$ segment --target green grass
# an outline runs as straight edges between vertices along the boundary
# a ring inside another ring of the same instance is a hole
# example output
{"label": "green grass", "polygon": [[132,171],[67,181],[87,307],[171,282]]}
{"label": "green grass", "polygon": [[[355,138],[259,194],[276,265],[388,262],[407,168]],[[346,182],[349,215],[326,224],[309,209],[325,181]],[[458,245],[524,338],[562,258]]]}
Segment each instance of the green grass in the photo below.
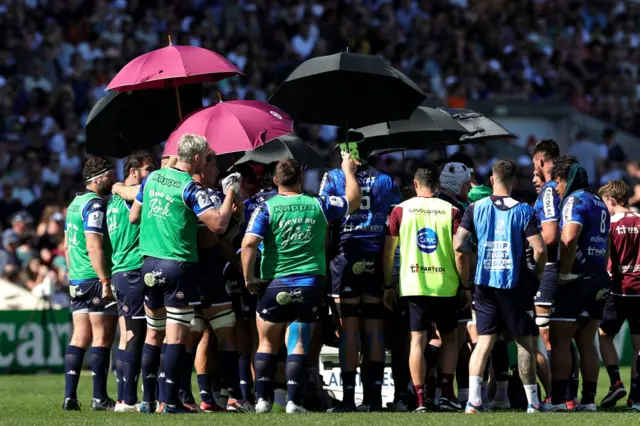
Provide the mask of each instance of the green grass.
{"label": "green grass", "polygon": [[[338,424],[361,425],[386,425],[393,424],[405,426],[413,424],[460,425],[466,424],[483,425],[507,425],[511,426],[530,425],[631,425],[640,423],[640,413],[627,413],[623,406],[627,399],[620,401],[618,408],[607,412],[592,413],[550,414],[530,415],[520,412],[492,413],[474,416],[450,413],[406,414],[317,414],[289,416],[283,414],[255,415],[229,414],[206,414],[181,416],[177,418],[173,416],[148,415],[129,413],[95,413],[90,411],[91,391],[91,376],[85,373],[81,377],[78,394],[84,411],[67,413],[61,411],[62,396],[64,385],[64,375],[3,376],[0,380],[0,424],[23,425],[81,425],[123,425],[134,424],[138,425],[215,424],[233,425],[272,424],[280,426],[305,424],[314,425],[333,425]],[[605,395],[608,388],[608,378],[604,368],[600,375],[598,394],[599,399]],[[115,381],[111,376],[109,382],[111,396],[115,396]],[[624,368],[622,372],[624,381],[628,382],[629,372],[628,368]]]}

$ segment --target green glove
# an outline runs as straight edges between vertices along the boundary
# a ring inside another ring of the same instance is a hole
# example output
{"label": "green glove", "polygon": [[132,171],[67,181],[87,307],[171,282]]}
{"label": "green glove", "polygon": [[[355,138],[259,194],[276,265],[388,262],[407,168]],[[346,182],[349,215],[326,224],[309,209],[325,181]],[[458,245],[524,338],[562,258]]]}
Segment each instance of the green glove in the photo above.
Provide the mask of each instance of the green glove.
{"label": "green glove", "polygon": [[349,153],[352,159],[356,160],[360,160],[359,152],[358,150],[357,143],[353,142],[347,142],[345,143],[340,143],[339,146],[341,151],[344,152]]}

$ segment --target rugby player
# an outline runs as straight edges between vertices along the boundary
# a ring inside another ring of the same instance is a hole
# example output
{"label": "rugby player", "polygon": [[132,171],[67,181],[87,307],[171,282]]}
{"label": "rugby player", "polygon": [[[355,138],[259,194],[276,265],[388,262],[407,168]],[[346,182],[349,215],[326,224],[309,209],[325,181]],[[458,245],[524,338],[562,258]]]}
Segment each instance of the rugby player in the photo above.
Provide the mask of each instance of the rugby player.
{"label": "rugby player", "polygon": [[[133,412],[138,411],[137,387],[143,346],[146,334],[146,317],[143,306],[144,296],[144,285],[140,271],[143,259],[139,252],[139,226],[129,222],[129,213],[132,203],[117,194],[112,196],[107,205],[106,219],[112,250],[112,281],[115,287],[118,305],[120,328],[120,338],[118,354],[122,366],[118,383],[119,391],[118,401],[115,407],[115,412]],[[137,187],[154,169],[153,160],[147,152],[135,152],[128,156],[124,163],[125,187]],[[119,185],[114,185],[113,190],[117,192]]]}
{"label": "rugby player", "polygon": [[[362,200],[358,209],[334,225],[338,235],[331,241],[335,255],[330,259],[331,289],[329,296],[334,299],[339,322],[341,373],[343,392],[343,399],[340,405],[329,410],[331,412],[347,412],[355,410],[355,387],[358,362],[358,347],[362,347],[363,366],[361,373],[365,401],[369,404],[368,410],[377,411],[382,408],[381,389],[384,374],[385,356],[385,346],[383,338],[382,282],[382,252],[384,245],[385,224],[392,207],[400,203],[401,196],[395,181],[388,175],[360,161],[355,161],[358,166],[356,178],[362,193]],[[346,182],[345,171],[335,168],[324,175],[320,189],[320,196],[328,197],[345,195]]]}
{"label": "rugby player", "polygon": [[550,338],[553,355],[551,359],[552,379],[552,390],[551,401],[544,405],[548,411],[567,411],[566,389],[571,373],[572,360],[570,347],[572,339],[576,340],[581,360],[580,364],[583,381],[582,397],[576,409],[580,411],[596,411],[595,400],[599,370],[599,359],[594,339],[603,313],[604,295],[610,285],[606,270],[610,219],[607,207],[603,201],[588,189],[588,175],[573,157],[562,156],[555,159],[550,178],[557,182],[557,192],[562,198],[562,209],[560,221],[561,238],[559,245],[559,278],[554,305],[551,314]]}
{"label": "rugby player", "polygon": [[90,364],[93,378],[93,389],[92,410],[97,411],[114,410],[115,402],[107,395],[107,381],[111,346],[113,342],[117,320],[117,311],[111,287],[111,247],[108,237],[106,217],[106,202],[104,198],[110,194],[115,178],[113,167],[108,159],[101,157],[90,157],[86,162],[83,169],[83,176],[86,183],[85,191],[78,193],[68,208],[65,225],[65,254],[69,276],[70,292],[73,315],[73,333],[65,355],[65,395],[62,409],[66,411],[81,410],[77,397],[77,388],[86,349],[91,342]]}
{"label": "rugby player", "polygon": [[636,411],[640,411],[640,398],[637,378],[638,370],[638,353],[640,348],[640,215],[626,207],[629,194],[629,186],[621,180],[614,180],[601,187],[597,195],[604,201],[611,216],[609,271],[612,278],[612,290],[606,301],[603,320],[600,324],[600,352],[610,378],[611,388],[600,404],[602,408],[613,407],[618,400],[623,398],[626,392],[620,376],[617,353],[613,340],[619,332],[624,321],[628,321],[634,353],[634,360],[631,371],[631,390],[627,406]]}
{"label": "rugby player", "polygon": [[[539,412],[542,408],[537,394],[535,348],[532,336],[537,333],[533,315],[533,287],[525,255],[526,243],[531,245],[536,266],[535,273],[540,276],[546,262],[546,251],[532,208],[513,199],[510,195],[516,176],[516,165],[508,160],[499,160],[493,165],[491,181],[494,194],[475,203],[467,209],[456,235],[454,246],[457,251],[465,254],[472,253],[474,237],[478,240],[478,259],[475,277],[474,307],[479,338],[478,343],[471,356],[469,371],[470,377],[469,398],[465,412],[474,414],[485,411],[481,391],[483,376],[489,355],[499,334],[505,329],[513,336],[517,346],[519,374],[524,386],[529,406],[527,412]],[[469,270],[460,272],[462,277],[468,276]]]}
{"label": "rugby player", "polygon": [[[440,408],[449,411],[460,411],[462,407],[455,397],[453,383],[459,349],[457,335],[460,278],[458,274],[458,265],[464,255],[453,251],[453,237],[462,218],[462,211],[448,202],[434,197],[438,186],[439,169],[435,164],[431,163],[418,169],[413,177],[417,196],[403,202],[392,210],[389,220],[389,234],[385,239],[383,268],[384,276],[384,304],[393,311],[393,275],[395,252],[400,242],[400,267],[399,296],[407,299],[411,336],[409,360],[411,375],[416,395],[417,412],[427,412],[424,383],[426,374],[425,351],[432,322],[436,325],[442,341],[441,356],[442,371]],[[463,281],[463,291],[470,303],[471,297],[468,276]]]}
{"label": "rugby player", "polygon": [[[437,197],[454,205],[463,214],[468,204],[470,192],[472,188],[472,168],[464,163],[473,161],[464,154],[457,153],[451,158],[456,157],[459,161],[452,161],[444,165],[440,174],[440,186],[437,192]],[[471,306],[464,303],[466,295],[462,293],[461,286],[461,303],[465,305],[458,308],[458,344],[460,348],[458,362],[458,367],[456,371],[456,378],[461,400],[466,402],[468,394],[469,383],[468,378],[469,359],[472,347],[477,341],[477,337],[472,341],[468,336],[468,328],[474,329],[468,325],[472,320]],[[441,389],[442,373],[438,370],[437,390],[434,405],[439,405],[439,393]],[[475,256],[465,256],[459,261],[466,262],[475,262]],[[470,283],[464,283],[465,287]],[[432,352],[434,347],[430,345]],[[467,344],[471,342],[471,347]],[[487,386],[485,381],[483,386]]]}
{"label": "rugby player", "polygon": [[[339,219],[357,210],[361,201],[361,193],[355,174],[356,166],[348,154],[343,154],[342,168],[346,179],[345,196],[313,197],[302,194],[302,171],[300,165],[293,159],[281,160],[276,167],[274,182],[278,187],[278,194],[260,205],[252,214],[242,245],[242,265],[246,286],[253,292],[260,292],[257,307],[258,319],[259,347],[255,357],[257,412],[263,413],[271,411],[271,404],[268,400],[268,383],[274,379],[277,362],[277,353],[282,343],[282,336],[286,333],[287,348],[286,377],[288,391],[286,413],[303,413],[307,411],[299,405],[305,371],[305,365],[314,323],[319,320],[324,303],[324,280],[326,273],[325,238],[328,221]],[[255,276],[255,260],[260,242],[264,242],[261,264],[261,278],[267,282],[262,284]]]}
{"label": "rugby player", "polygon": [[[160,346],[166,333],[166,349],[164,361],[166,404],[163,413],[177,413],[194,412],[181,405],[179,397],[179,385],[182,372],[181,361],[186,351],[185,347],[194,315],[194,305],[200,304],[197,282],[197,235],[199,218],[212,232],[225,233],[230,220],[234,193],[240,190],[234,184],[223,188],[227,197],[220,210],[216,209],[205,189],[191,178],[192,174],[202,172],[208,150],[206,139],[196,135],[184,134],[178,144],[178,156],[175,166],[164,168],[154,172],[144,180],[130,212],[130,222],[135,223],[140,222],[140,252],[145,258],[141,270],[145,284],[145,307],[148,329],[155,331],[148,334],[143,351],[143,378],[156,375],[160,360]],[[152,384],[144,381],[144,393]]]}
{"label": "rugby player", "polygon": [[[199,307],[202,317],[197,316],[192,323],[192,330],[201,334],[205,327],[205,319],[210,326],[217,340],[217,349],[223,381],[229,395],[226,405],[226,410],[236,412],[251,412],[253,408],[251,403],[245,399],[240,387],[239,364],[235,332],[236,315],[232,308],[231,297],[226,288],[223,273],[226,262],[224,247],[231,252],[232,261],[234,261],[235,253],[227,236],[231,237],[231,231],[237,227],[243,215],[243,204],[238,193],[238,198],[234,202],[234,210],[230,223],[225,232],[219,235],[213,233],[201,222],[198,234],[199,282],[201,303]],[[214,189],[217,177],[216,156],[211,150],[207,155],[206,163],[201,172],[201,177],[197,176],[193,179],[200,179],[215,209],[221,210],[226,198],[224,194]],[[228,186],[227,182],[236,182],[239,191],[241,177],[239,173],[234,173],[227,176],[222,182],[222,187]],[[194,403],[193,398],[187,390],[191,379],[183,381],[184,394],[189,398],[183,398],[183,402]],[[184,378],[188,374],[190,379],[193,363],[185,368]],[[204,347],[198,352],[203,355],[207,353]]]}

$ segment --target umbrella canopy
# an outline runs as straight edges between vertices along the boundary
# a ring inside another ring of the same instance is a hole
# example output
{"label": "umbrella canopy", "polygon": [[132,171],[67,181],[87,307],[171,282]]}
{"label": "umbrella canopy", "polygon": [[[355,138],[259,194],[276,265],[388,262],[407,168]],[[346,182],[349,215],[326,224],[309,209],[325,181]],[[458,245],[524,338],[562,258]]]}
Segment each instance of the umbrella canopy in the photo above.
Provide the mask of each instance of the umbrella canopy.
{"label": "umbrella canopy", "polygon": [[297,136],[293,134],[288,134],[276,138],[263,145],[258,147],[252,151],[247,151],[243,157],[234,156],[238,160],[234,162],[233,154],[225,154],[217,157],[218,164],[230,164],[255,163],[265,165],[287,158],[292,158],[308,169],[315,169],[328,167],[325,161],[322,157],[313,147]]}
{"label": "umbrella canopy", "polygon": [[188,84],[219,81],[229,77],[243,74],[235,65],[224,57],[210,50],[193,46],[171,45],[144,54],[135,58],[122,68],[107,86],[107,90],[126,91],[146,89],[152,89],[181,86]]}
{"label": "umbrella canopy", "polygon": [[263,144],[275,138],[293,132],[293,121],[285,112],[265,102],[249,100],[251,101],[234,101],[222,102],[195,112],[185,118],[171,134],[168,139],[165,148],[164,156],[176,155],[178,142],[184,133],[191,133],[200,135],[206,138],[210,146],[217,154],[221,154],[245,151],[250,151]]}
{"label": "umbrella canopy", "polygon": [[271,97],[270,102],[288,112],[296,121],[309,123],[353,127],[360,127],[391,120],[407,119],[426,96],[408,77],[392,67],[384,60],[377,56],[348,53],[340,53],[332,55],[312,58],[299,65]]}
{"label": "umbrella canopy", "polygon": [[446,108],[444,110],[455,120],[466,129],[468,133],[460,138],[460,143],[478,143],[491,140],[510,139],[517,137],[499,124],[483,115],[472,110],[464,109]]}
{"label": "umbrella canopy", "polygon": [[424,149],[435,145],[439,146],[458,143],[459,139],[468,131],[448,114],[440,110],[419,105],[408,120],[391,121],[372,125],[357,129],[352,134],[351,140],[363,139],[358,148],[363,151],[370,151],[382,149]]}
{"label": "umbrella canopy", "polygon": [[[98,101],[89,113],[86,126],[87,143],[86,148],[88,153],[96,155],[121,158],[138,149],[148,149],[155,145],[165,141],[171,132],[179,122],[179,118],[172,107],[167,109],[167,105],[175,105],[176,100],[174,89],[157,89],[159,90],[119,93],[114,91],[108,92],[106,96]],[[200,84],[184,86],[180,99],[182,110],[189,113],[202,108],[202,88]]]}

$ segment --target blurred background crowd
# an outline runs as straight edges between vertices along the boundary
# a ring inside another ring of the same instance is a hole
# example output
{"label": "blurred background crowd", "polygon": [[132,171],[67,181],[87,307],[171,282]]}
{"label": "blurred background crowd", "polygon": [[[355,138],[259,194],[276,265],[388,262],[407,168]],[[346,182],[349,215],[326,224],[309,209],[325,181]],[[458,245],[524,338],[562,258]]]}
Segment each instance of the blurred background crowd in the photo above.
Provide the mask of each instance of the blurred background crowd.
{"label": "blurred background crowd", "polygon": [[[103,96],[106,85],[121,67],[140,54],[166,45],[170,33],[174,43],[204,47],[225,55],[247,75],[203,87],[203,106],[218,101],[217,89],[225,100],[248,99],[266,101],[277,86],[299,63],[310,57],[344,51],[381,55],[448,107],[464,108],[470,100],[518,100],[534,103],[551,100],[607,121],[612,127],[597,138],[578,133],[571,148],[594,182],[623,177],[635,185],[640,176],[640,170],[615,141],[615,127],[640,136],[640,1],[500,0],[331,0],[321,1],[243,0],[0,0],[0,223],[2,227],[1,276],[36,293],[47,287],[60,288],[66,274],[62,252],[64,209],[75,191],[84,186],[80,176],[84,155],[84,125],[92,105]],[[297,133],[329,158],[339,131],[332,126],[298,126]],[[491,146],[458,147],[474,157],[477,180],[483,182],[497,153]],[[397,155],[379,158],[377,167],[402,179],[402,172],[419,160],[412,156],[404,162]],[[306,183],[308,192],[317,190],[322,172],[311,172]],[[537,139],[532,136],[521,152],[521,165],[527,167],[527,150]],[[531,170],[523,172],[527,185]],[[640,189],[633,200],[640,203]]]}

